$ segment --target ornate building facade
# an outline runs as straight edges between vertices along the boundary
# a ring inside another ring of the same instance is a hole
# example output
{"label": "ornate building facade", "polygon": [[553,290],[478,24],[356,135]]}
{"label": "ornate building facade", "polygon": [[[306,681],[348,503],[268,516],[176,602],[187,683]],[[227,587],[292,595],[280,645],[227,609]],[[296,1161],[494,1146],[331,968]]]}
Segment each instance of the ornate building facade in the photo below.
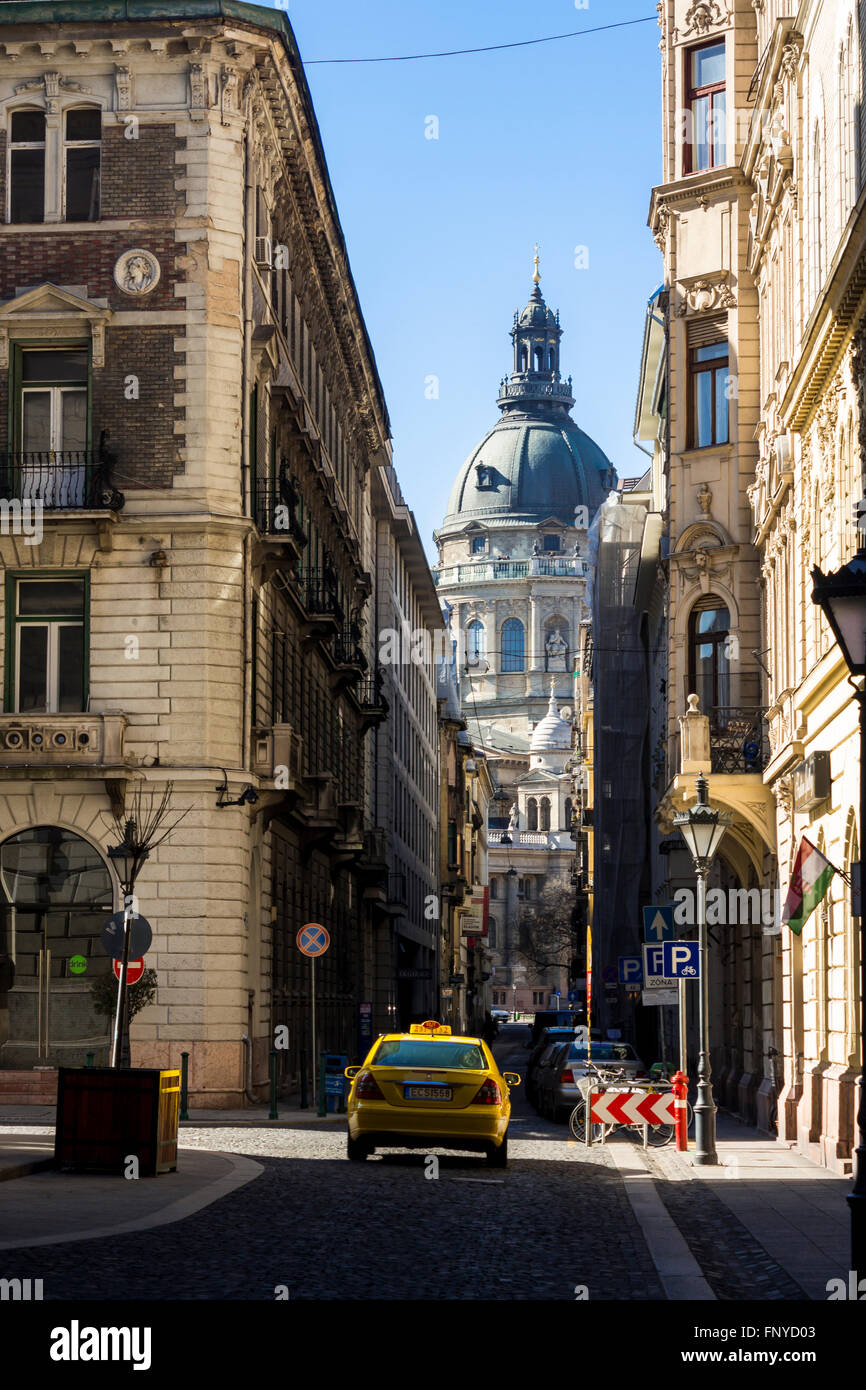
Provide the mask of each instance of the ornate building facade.
{"label": "ornate building facade", "polygon": [[[428,1002],[397,983],[402,942],[432,986],[437,944],[423,901],[437,890],[438,846],[436,694],[433,665],[377,670],[377,625],[393,621],[393,603],[417,626],[441,629],[441,616],[413,522],[393,478],[386,408],[353,281],[310,97],[290,25],[280,12],[228,0],[123,9],[89,0],[61,23],[49,3],[0,5],[0,414],[9,444],[1,455],[4,683],[0,736],[0,1089],[21,1099],[45,1099],[60,1065],[106,1059],[108,1023],[93,1012],[90,983],[111,968],[99,932],[119,893],[105,854],[117,837],[111,818],[168,789],[184,821],[148,860],[136,889],[154,935],[145,963],[157,970],[157,999],[132,1024],[134,1063],[167,1068],[188,1051],[193,1105],[237,1105],[262,1094],[276,1031],[282,1088],[311,1073],[310,970],[295,935],[310,920],[327,925],[332,942],[317,971],[318,1045],[355,1056],[367,1031]],[[406,722],[422,732],[409,758]]]}
{"label": "ornate building facade", "polygon": [[567,882],[573,863],[572,790],[569,772],[575,661],[585,605],[587,531],[615,475],[607,457],[571,418],[571,382],[560,375],[561,322],[541,295],[537,258],[532,290],[526,308],[515,314],[512,328],[513,370],[499,389],[500,420],[466,459],[452,490],[446,517],[436,536],[440,559],[433,575],[456,642],[461,705],[471,738],[487,755],[496,786],[490,824],[490,949],[495,966],[494,1001],[524,1010],[548,1005],[552,991],[566,989],[568,967],[538,970],[526,950],[527,916],[553,881]]}
{"label": "ornate building facade", "polygon": [[840,1172],[850,1165],[859,1045],[855,1030],[858,942],[847,888],[839,875],[798,938],[778,919],[803,833],[844,872],[858,856],[856,816],[859,763],[855,714],[841,656],[811,598],[810,566],[836,569],[858,548],[855,503],[863,493],[862,466],[862,160],[857,124],[862,92],[861,14],[854,4],[737,0],[728,5],[661,0],[664,183],[653,192],[649,222],[665,261],[664,283],[649,312],[635,436],[654,445],[653,494],[647,526],[659,535],[642,560],[644,598],[665,631],[665,747],[652,750],[658,834],[652,852],[654,898],[665,902],[692,874],[670,833],[673,814],[692,799],[694,774],[709,769],[710,801],[734,814],[713,873],[729,904],[710,958],[712,1069],[719,1100],[763,1128],[771,1127],[778,1094],[778,1134]]}

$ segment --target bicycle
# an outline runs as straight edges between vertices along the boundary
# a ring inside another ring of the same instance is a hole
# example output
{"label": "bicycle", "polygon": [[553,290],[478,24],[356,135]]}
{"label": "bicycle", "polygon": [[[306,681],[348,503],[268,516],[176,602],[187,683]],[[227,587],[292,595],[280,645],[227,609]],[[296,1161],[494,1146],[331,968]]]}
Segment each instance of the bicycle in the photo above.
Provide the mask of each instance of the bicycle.
{"label": "bicycle", "polygon": [[[629,1090],[634,1088],[633,1080],[627,1078],[623,1069],[600,1069],[594,1066],[587,1069],[587,1075],[599,1081],[599,1091],[605,1091],[611,1087],[616,1088],[626,1080]],[[636,1137],[643,1139],[644,1124],[637,1122],[630,1122],[626,1124],[593,1122],[591,1138],[592,1142],[600,1141],[603,1133],[605,1138],[616,1129],[624,1128],[633,1132]],[[671,1142],[676,1132],[674,1123],[647,1124],[647,1144],[656,1147],[662,1147]],[[576,1105],[569,1118],[569,1125],[572,1135],[580,1142],[585,1142],[586,1101],[582,1099]],[[694,1118],[692,1105],[687,1102],[687,1128],[691,1128]],[[652,1083],[647,1089],[647,1094],[663,1094],[662,1090],[658,1083]]]}

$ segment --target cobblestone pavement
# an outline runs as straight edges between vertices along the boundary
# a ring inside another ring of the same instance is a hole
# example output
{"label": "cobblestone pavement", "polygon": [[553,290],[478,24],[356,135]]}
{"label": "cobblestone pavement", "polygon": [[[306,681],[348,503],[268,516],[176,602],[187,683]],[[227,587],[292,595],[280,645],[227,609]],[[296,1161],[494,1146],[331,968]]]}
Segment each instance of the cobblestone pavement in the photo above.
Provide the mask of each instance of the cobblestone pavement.
{"label": "cobblestone pavement", "polygon": [[[666,1297],[619,1174],[605,1150],[575,1144],[565,1127],[538,1120],[520,1088],[515,1094],[508,1170],[491,1170],[480,1156],[442,1155],[437,1179],[426,1178],[423,1152],[393,1152],[356,1164],[346,1160],[344,1129],[184,1128],[181,1147],[229,1151],[257,1159],[265,1169],[255,1180],[183,1221],[130,1235],[3,1252],[3,1277],[42,1278],[45,1299],[116,1299],[271,1300],[282,1286],[291,1299],[441,1299],[574,1300],[583,1285],[589,1300],[660,1301]],[[802,1299],[804,1293],[704,1183],[668,1181],[654,1164],[657,1191],[719,1299]],[[522,1071],[527,1053],[513,1035],[497,1048],[501,1065]]]}

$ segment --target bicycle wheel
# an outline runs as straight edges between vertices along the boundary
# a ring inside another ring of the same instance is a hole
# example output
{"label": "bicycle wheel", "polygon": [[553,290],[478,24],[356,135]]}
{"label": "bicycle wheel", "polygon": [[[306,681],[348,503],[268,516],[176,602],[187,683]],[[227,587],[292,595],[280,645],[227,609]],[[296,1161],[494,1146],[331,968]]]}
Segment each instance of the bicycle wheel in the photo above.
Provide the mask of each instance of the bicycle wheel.
{"label": "bicycle wheel", "polygon": [[[569,1127],[574,1138],[584,1144],[586,1135],[585,1128],[585,1104],[582,1100],[576,1105],[569,1118]],[[591,1142],[598,1142],[601,1137],[604,1126],[599,1123],[594,1123],[592,1127]],[[613,1126],[607,1126],[608,1132]]]}
{"label": "bicycle wheel", "polygon": [[666,1124],[648,1125],[647,1141],[648,1145],[655,1147],[660,1147],[664,1146],[672,1141],[675,1135],[675,1126],[672,1124]]}

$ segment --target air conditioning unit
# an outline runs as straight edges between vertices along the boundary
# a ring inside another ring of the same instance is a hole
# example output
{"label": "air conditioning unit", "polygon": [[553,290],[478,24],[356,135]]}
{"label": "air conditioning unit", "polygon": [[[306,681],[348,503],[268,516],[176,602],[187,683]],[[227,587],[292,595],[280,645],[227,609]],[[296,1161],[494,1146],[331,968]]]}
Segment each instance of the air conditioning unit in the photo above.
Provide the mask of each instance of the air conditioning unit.
{"label": "air conditioning unit", "polygon": [[255,238],[254,247],[254,259],[256,264],[259,269],[272,269],[273,257],[273,252],[271,240],[268,236]]}

